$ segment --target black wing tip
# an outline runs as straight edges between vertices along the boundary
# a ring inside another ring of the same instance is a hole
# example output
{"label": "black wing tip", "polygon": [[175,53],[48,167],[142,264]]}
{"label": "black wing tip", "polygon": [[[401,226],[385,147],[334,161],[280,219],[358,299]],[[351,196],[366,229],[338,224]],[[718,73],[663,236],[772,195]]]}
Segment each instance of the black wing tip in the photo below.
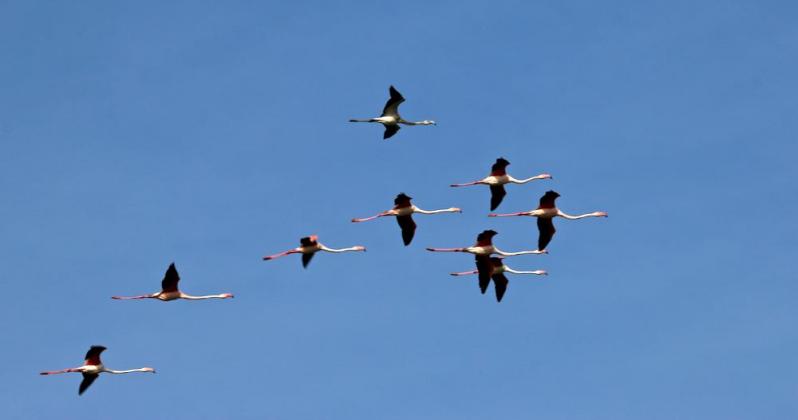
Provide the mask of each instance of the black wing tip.
{"label": "black wing tip", "polygon": [[386,126],[383,135],[383,140],[387,140],[394,136],[395,134],[399,132],[400,128],[398,125],[396,126]]}

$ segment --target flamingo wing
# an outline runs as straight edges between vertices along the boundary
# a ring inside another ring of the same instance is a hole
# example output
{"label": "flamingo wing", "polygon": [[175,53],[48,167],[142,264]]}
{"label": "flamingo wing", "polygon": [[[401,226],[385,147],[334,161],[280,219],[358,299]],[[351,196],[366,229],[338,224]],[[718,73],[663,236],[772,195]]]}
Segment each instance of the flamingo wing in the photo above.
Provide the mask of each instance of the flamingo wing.
{"label": "flamingo wing", "polygon": [[107,348],[103,346],[95,346],[90,347],[86,354],[84,364],[87,365],[100,365],[101,363],[100,354]]}
{"label": "flamingo wing", "polygon": [[385,129],[383,139],[386,140],[393,136],[394,135],[399,131],[401,127],[397,124],[392,124],[394,125],[385,125]]}
{"label": "flamingo wing", "polygon": [[501,203],[506,194],[506,191],[503,185],[490,185],[491,197],[491,206],[490,210],[492,211],[496,209]]}
{"label": "flamingo wing", "polygon": [[537,224],[539,232],[538,246],[538,250],[545,250],[545,249],[552,239],[556,231],[553,222],[553,218],[547,218],[537,217]]}
{"label": "flamingo wing", "polygon": [[96,374],[83,373],[83,379],[79,387],[79,395],[82,395],[91,385],[97,378],[100,375]]}
{"label": "flamingo wing", "polygon": [[494,274],[491,276],[494,282],[496,296],[497,302],[501,302],[502,299],[506,291],[509,282],[507,278],[503,273],[499,272]]}
{"label": "flamingo wing", "polygon": [[398,108],[401,103],[405,101],[402,95],[391,85],[389,89],[390,97],[386,103],[383,111],[382,116],[390,116],[399,117]]}
{"label": "flamingo wing", "polygon": [[303,268],[307,268],[307,267],[311,261],[315,253],[303,253],[302,256],[302,264]]}
{"label": "flamingo wing", "polygon": [[179,275],[177,271],[174,263],[171,263],[166,272],[162,281],[162,292],[173,292],[178,291],[178,283],[180,279]]}
{"label": "flamingo wing", "polygon": [[315,237],[316,236],[307,236],[309,237],[304,237],[300,239],[300,243],[302,247],[309,247],[317,245],[317,241]]}
{"label": "flamingo wing", "polygon": [[487,256],[476,256],[475,260],[477,268],[479,280],[479,286],[482,294],[485,294],[490,282],[491,278],[491,273],[493,269],[490,261]]}
{"label": "flamingo wing", "polygon": [[417,227],[411,215],[404,216],[397,216],[396,218],[397,222],[401,229],[403,242],[405,246],[408,246],[413,240],[416,228]]}

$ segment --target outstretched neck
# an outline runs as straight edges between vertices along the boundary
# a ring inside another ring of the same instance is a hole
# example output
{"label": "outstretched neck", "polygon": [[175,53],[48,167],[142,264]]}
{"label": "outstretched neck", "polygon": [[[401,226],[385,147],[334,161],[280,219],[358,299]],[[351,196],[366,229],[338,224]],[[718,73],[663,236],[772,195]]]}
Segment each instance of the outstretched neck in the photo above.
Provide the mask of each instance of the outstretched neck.
{"label": "outstretched neck", "polygon": [[543,251],[539,250],[522,251],[514,252],[506,252],[494,247],[493,253],[503,256],[507,257],[508,256],[516,256],[534,254],[543,254],[548,252],[544,250]]}
{"label": "outstretched neck", "polygon": [[544,270],[534,270],[530,271],[520,270],[515,270],[509,267],[505,266],[504,269],[507,272],[515,274],[519,274],[540,275],[547,275],[548,273]]}
{"label": "outstretched neck", "polygon": [[335,253],[350,252],[361,251],[365,251],[365,247],[361,246],[356,246],[345,248],[337,249],[331,248],[324,246],[322,246],[321,250],[327,252]]}
{"label": "outstretched neck", "polygon": [[429,214],[452,213],[458,213],[462,212],[462,210],[458,208],[453,208],[434,210],[424,210],[417,207],[413,207],[413,212],[421,214]]}
{"label": "outstretched neck", "polygon": [[405,125],[436,125],[436,122],[431,120],[415,121],[409,121],[402,119],[401,118],[398,122]]}
{"label": "outstretched neck", "polygon": [[154,373],[154,369],[150,368],[137,368],[139,369],[121,370],[103,369],[103,373],[104,372],[112,374],[123,374],[139,372],[150,372]]}
{"label": "outstretched neck", "polygon": [[185,294],[181,294],[181,299],[192,300],[215,299],[222,299],[231,298],[234,296],[229,293],[224,293],[222,294],[218,294],[198,296],[194,296]]}
{"label": "outstretched neck", "polygon": [[541,174],[529,178],[523,179],[516,179],[512,177],[510,177],[510,182],[516,184],[523,184],[528,183],[532,181],[546,179],[550,179],[552,175],[546,174]]}
{"label": "outstretched neck", "polygon": [[595,212],[578,215],[570,215],[565,213],[561,211],[558,211],[557,216],[565,218],[565,219],[574,220],[591,217],[607,217],[607,213],[603,212]]}

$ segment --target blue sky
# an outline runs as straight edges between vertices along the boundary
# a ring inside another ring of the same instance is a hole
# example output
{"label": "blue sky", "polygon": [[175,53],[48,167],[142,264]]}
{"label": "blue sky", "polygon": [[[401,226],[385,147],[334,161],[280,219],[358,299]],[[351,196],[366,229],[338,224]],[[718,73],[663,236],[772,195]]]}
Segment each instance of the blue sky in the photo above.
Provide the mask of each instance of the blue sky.
{"label": "blue sky", "polygon": [[[555,2],[226,2],[79,2],[3,1],[0,5],[0,283],[6,297],[0,311],[3,333],[0,414],[7,418],[509,419],[790,419],[798,417],[796,270],[796,144],[798,5],[787,1]],[[479,230],[495,228],[497,244],[507,250],[534,248],[537,235],[534,219],[488,219],[488,188],[452,189],[447,184],[483,177],[498,156],[507,157],[517,178],[550,171],[555,179],[511,187],[500,211],[529,210],[550,187],[563,194],[558,203],[567,212],[609,211],[609,219],[559,220],[550,255],[515,257],[507,263],[517,269],[548,269],[550,277],[513,277],[503,303],[479,294],[475,278],[452,278],[446,273],[472,268],[470,256],[426,253],[424,246],[470,246]],[[157,367],[159,374],[100,378],[83,397],[76,396],[80,376],[38,377],[37,371],[77,366],[92,343],[108,346],[104,359],[109,368]],[[462,207],[463,215],[418,216],[415,243],[405,249],[393,219],[354,225],[348,220],[388,208],[401,190],[423,208]],[[376,116],[392,83],[404,94],[403,117],[438,120],[437,127],[408,127],[385,143],[379,126],[347,124],[347,118]],[[111,295],[155,292],[169,262],[176,261],[186,293],[236,293],[235,300],[196,302],[111,301]],[[367,254],[319,255],[305,271],[296,257],[263,263],[259,257],[295,246],[301,236],[315,233],[328,246],[366,245]]]}

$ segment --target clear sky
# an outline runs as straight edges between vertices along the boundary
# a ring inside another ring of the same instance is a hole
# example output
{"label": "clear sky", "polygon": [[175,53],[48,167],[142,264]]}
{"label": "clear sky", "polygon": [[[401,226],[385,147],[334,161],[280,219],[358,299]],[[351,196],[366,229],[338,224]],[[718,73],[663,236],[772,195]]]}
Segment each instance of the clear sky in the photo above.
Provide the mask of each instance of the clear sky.
{"label": "clear sky", "polygon": [[[798,5],[788,1],[547,2],[467,1],[429,2],[112,2],[0,1],[0,280],[3,291],[0,412],[2,418],[513,419],[791,419],[798,417],[798,361],[796,257],[798,58]],[[473,268],[470,255],[426,253],[425,246],[467,246],[483,228],[497,229],[496,244],[507,250],[535,248],[537,233],[534,219],[488,219],[488,188],[452,189],[447,185],[481,178],[499,155],[511,160],[510,173],[521,178],[549,171],[555,179],[509,188],[502,211],[529,210],[547,188],[560,191],[559,207],[568,212],[609,211],[609,219],[559,220],[549,255],[514,257],[507,263],[517,269],[548,269],[549,277],[512,277],[503,303],[479,293],[475,278],[452,278],[446,273]],[[403,190],[422,208],[462,207],[462,215],[418,216],[415,242],[405,249],[394,219],[354,225],[349,220],[387,209]],[[110,368],[157,367],[157,375],[102,376],[83,397],[77,397],[79,374],[40,378],[38,371],[77,366],[92,343],[108,346],[103,359]],[[110,295],[154,293],[171,261],[176,261],[186,293],[236,293],[234,300],[193,302],[111,301]],[[404,94],[403,117],[438,120],[436,127],[408,127],[386,142],[379,126],[346,122],[379,115],[392,83]],[[297,256],[264,263],[260,256],[297,246],[299,237],[315,233],[328,246],[366,245],[368,253],[317,256],[306,271]]]}

